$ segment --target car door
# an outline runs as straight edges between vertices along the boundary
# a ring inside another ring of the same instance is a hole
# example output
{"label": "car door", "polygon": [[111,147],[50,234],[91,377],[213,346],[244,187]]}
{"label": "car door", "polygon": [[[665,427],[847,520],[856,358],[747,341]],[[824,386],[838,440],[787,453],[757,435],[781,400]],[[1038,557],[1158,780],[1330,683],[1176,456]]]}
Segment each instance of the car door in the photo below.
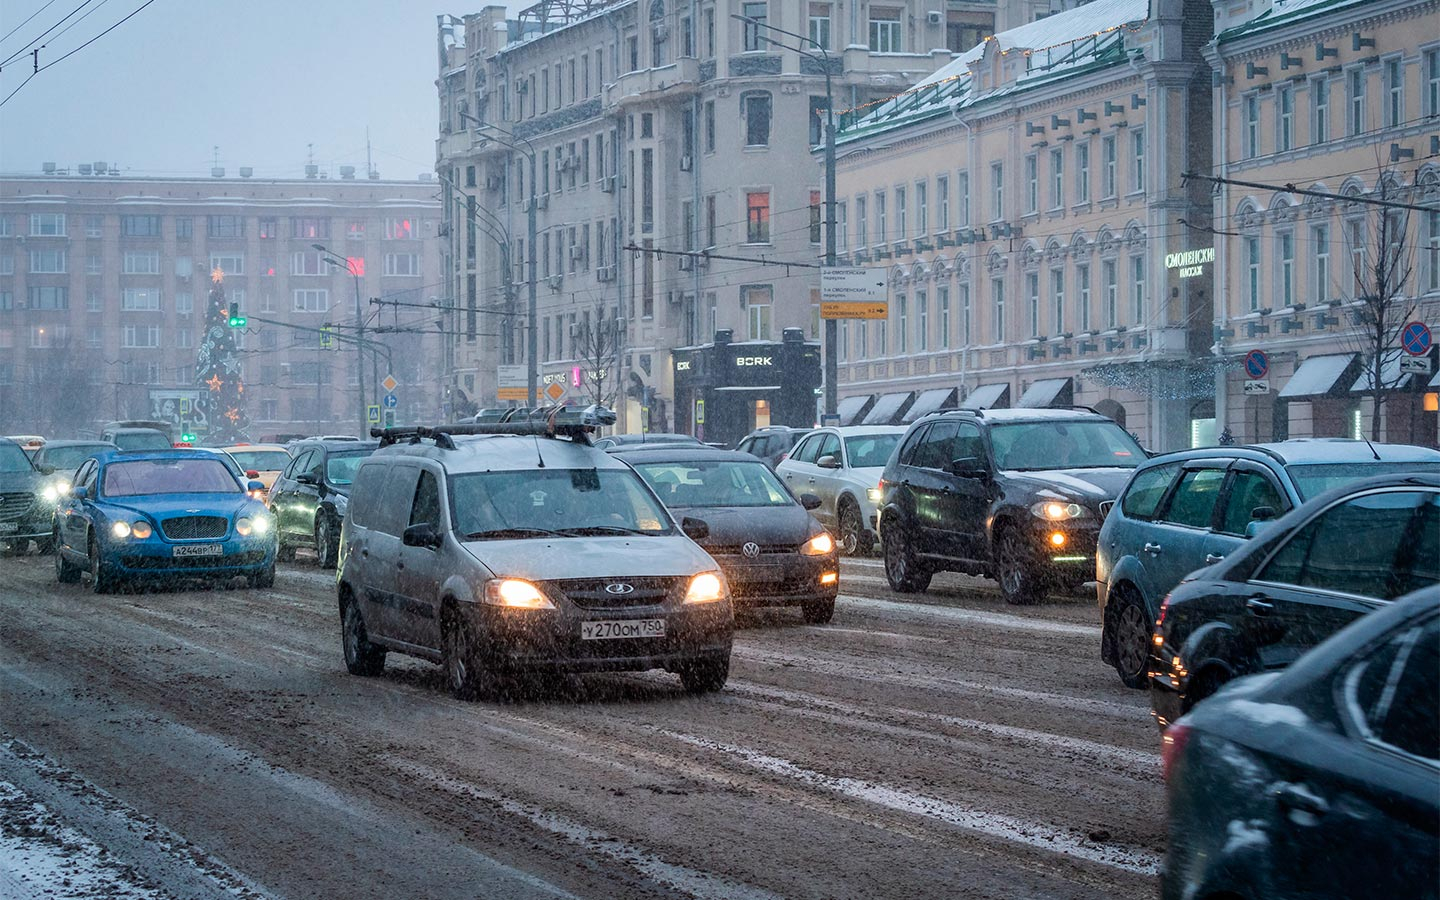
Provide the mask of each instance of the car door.
{"label": "car door", "polygon": [[84,488],[86,493],[92,496],[96,488],[98,464],[94,459],[84,461],[76,473],[71,494],[65,496],[57,515],[57,523],[61,533],[62,544],[81,554],[87,552],[86,538],[89,518],[85,510],[85,503],[73,496],[73,488]]}
{"label": "car door", "polygon": [[385,469],[384,482],[371,514],[367,515],[369,528],[365,546],[360,551],[366,573],[365,586],[378,623],[378,632],[388,638],[409,642],[416,629],[411,620],[412,616],[402,593],[399,575],[403,533],[413,502],[419,471],[416,467],[396,462]]}
{"label": "car door", "polygon": [[313,537],[316,513],[324,491],[323,482],[325,451],[321,448],[316,448],[307,453],[304,464],[296,469],[296,476],[292,489],[292,532],[304,538]]}
{"label": "car door", "polygon": [[797,495],[804,493],[815,470],[814,464],[823,434],[814,434],[805,439],[785,461],[783,470],[776,468],[793,494]]}
{"label": "car door", "polygon": [[[410,643],[434,649],[440,649],[440,590],[445,573],[441,570],[439,548],[408,546],[402,540],[398,552],[397,575],[399,596],[395,608],[404,613],[397,625],[399,638]],[[438,534],[448,531],[438,479],[432,471],[421,470],[408,508],[407,527],[423,524],[430,524]]]}
{"label": "car door", "polygon": [[270,503],[276,517],[277,530],[287,533],[292,533],[296,530],[294,509],[296,484],[295,479],[299,472],[304,471],[303,466],[307,465],[313,450],[302,450],[291,461],[283,471],[272,491]]}
{"label": "car door", "polygon": [[[843,446],[838,434],[825,432],[819,435],[820,441],[816,448],[814,463],[810,465],[810,475],[798,493],[812,493],[821,499],[821,506],[813,512],[827,528],[838,528],[838,514],[836,503],[843,477]],[[834,461],[835,466],[829,468],[820,465],[820,461],[827,457]]]}
{"label": "car door", "polygon": [[1204,542],[1205,566],[1217,563],[1244,544],[1248,527],[1254,519],[1253,511],[1261,507],[1269,507],[1277,517],[1289,511],[1290,504],[1274,475],[1264,467],[1252,462],[1243,460],[1233,463],[1223,491],[1216,526]]}
{"label": "car door", "polygon": [[938,459],[943,460],[938,477],[941,484],[939,496],[940,526],[953,555],[974,560],[989,558],[986,549],[986,524],[993,493],[993,481],[975,477],[960,477],[951,466],[957,460],[972,461],[975,468],[993,472],[989,454],[978,424],[962,421],[955,424],[955,431],[950,448],[937,447]]}
{"label": "car door", "polygon": [[1205,560],[1212,537],[1222,489],[1227,475],[1228,459],[1190,460],[1183,464],[1180,478],[1163,505],[1160,513],[1145,531],[1145,539],[1137,551],[1158,592],[1168,592],[1186,575],[1207,565]]}
{"label": "car door", "polygon": [[1410,591],[1440,582],[1440,498],[1440,491],[1407,487],[1370,489],[1337,501],[1312,516],[1273,551],[1246,586],[1247,631],[1262,638],[1255,641],[1258,658],[1265,668],[1287,666],[1303,652],[1379,605]]}
{"label": "car door", "polygon": [[941,421],[930,425],[916,448],[909,472],[908,485],[913,499],[918,549],[923,553],[949,557],[962,555],[950,534],[947,519],[948,498],[944,496],[950,489],[950,476],[946,472],[958,427],[954,421]]}

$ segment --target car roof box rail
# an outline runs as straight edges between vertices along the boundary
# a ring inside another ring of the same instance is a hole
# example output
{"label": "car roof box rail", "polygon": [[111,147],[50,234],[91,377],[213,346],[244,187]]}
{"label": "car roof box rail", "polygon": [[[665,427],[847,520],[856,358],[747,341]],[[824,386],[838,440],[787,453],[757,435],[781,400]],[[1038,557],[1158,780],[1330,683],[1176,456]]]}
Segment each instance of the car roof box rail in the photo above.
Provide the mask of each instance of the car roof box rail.
{"label": "car roof box rail", "polygon": [[426,438],[433,439],[437,447],[444,449],[455,449],[453,436],[478,435],[525,435],[541,437],[565,437],[588,442],[588,436],[600,427],[613,425],[617,418],[614,411],[604,407],[593,405],[582,409],[560,406],[523,411],[523,415],[508,415],[504,421],[484,423],[457,423],[445,425],[371,428],[371,436],[379,439],[383,447],[403,441],[416,442]]}

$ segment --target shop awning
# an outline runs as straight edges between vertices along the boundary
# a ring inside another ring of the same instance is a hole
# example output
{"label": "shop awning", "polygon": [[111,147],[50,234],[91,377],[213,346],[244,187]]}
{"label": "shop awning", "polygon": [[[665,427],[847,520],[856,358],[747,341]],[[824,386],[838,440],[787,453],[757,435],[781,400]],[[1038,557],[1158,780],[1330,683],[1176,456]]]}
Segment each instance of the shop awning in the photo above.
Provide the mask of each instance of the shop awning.
{"label": "shop awning", "polygon": [[[1405,354],[1399,350],[1387,351],[1382,357],[1380,378],[1382,387],[1388,390],[1396,390],[1408,387],[1413,377],[1412,373],[1400,372],[1400,360]],[[1372,362],[1368,359],[1361,367],[1360,374],[1351,388],[1351,393],[1369,393],[1373,388],[1373,377]]]}
{"label": "shop awning", "polygon": [[868,412],[875,402],[875,394],[852,396],[838,399],[837,412],[842,426],[857,424],[864,414]]}
{"label": "shop awning", "polygon": [[1073,379],[1067,378],[1045,379],[1032,383],[1021,397],[1017,405],[1022,408],[1035,408],[1068,407],[1073,405]]}
{"label": "shop awning", "polygon": [[1428,385],[1429,388],[1440,388],[1440,371],[1436,371],[1438,372],[1433,376]]}
{"label": "shop awning", "polygon": [[930,413],[946,409],[953,409],[957,406],[958,394],[958,388],[942,388],[922,391],[902,418],[902,424],[909,424]]}
{"label": "shop awning", "polygon": [[960,404],[960,408],[967,409],[1007,408],[1009,404],[1009,383],[995,383],[981,385],[969,394]]}
{"label": "shop awning", "polygon": [[916,392],[899,392],[881,395],[859,424],[868,425],[891,425],[900,423],[901,418],[914,402]]}
{"label": "shop awning", "polygon": [[1358,374],[1358,355],[1353,353],[1309,357],[1303,362],[1278,393],[1279,398],[1304,400],[1315,397],[1336,396],[1343,392]]}
{"label": "shop awning", "polygon": [[714,390],[718,392],[764,392],[781,391],[781,385],[764,385],[762,386],[725,386],[715,387]]}

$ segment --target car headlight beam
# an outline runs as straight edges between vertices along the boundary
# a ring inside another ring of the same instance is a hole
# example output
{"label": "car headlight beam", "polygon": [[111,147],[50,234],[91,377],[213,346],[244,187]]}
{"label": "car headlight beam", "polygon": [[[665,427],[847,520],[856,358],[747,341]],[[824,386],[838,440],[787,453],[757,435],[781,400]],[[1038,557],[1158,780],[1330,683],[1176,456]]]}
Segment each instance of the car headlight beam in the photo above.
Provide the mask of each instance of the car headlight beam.
{"label": "car headlight beam", "polygon": [[148,521],[138,520],[131,524],[130,528],[130,532],[132,536],[138,539],[147,539],[151,537],[153,533],[152,527]]}
{"label": "car headlight beam", "polygon": [[237,533],[242,536],[249,536],[255,528],[251,518],[247,517],[242,517],[236,520],[235,528]]}
{"label": "car headlight beam", "polygon": [[1087,508],[1077,503],[1060,500],[1043,500],[1031,505],[1030,510],[1036,517],[1052,521],[1060,521],[1087,517],[1091,514]]}
{"label": "car headlight beam", "polygon": [[553,609],[554,605],[537,586],[530,582],[522,579],[493,579],[486,582],[484,594],[485,602],[491,605],[511,608],[530,609]]}
{"label": "car headlight beam", "polygon": [[111,532],[114,537],[118,539],[124,539],[129,537],[131,533],[131,526],[127,523],[123,521],[116,521],[111,526]]}
{"label": "car headlight beam", "polygon": [[714,572],[704,572],[693,576],[689,584],[684,602],[688,604],[694,604],[714,602],[724,599],[725,595],[724,585],[718,573]]}
{"label": "car headlight beam", "polygon": [[823,532],[810,538],[806,543],[801,546],[800,553],[806,556],[820,556],[827,555],[834,551],[835,545],[833,538],[827,533]]}

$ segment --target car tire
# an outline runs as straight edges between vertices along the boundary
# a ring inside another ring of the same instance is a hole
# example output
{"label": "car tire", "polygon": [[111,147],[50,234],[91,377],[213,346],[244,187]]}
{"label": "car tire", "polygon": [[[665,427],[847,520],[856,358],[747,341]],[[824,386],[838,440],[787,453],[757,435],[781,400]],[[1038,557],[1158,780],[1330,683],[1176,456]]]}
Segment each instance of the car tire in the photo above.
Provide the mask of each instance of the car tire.
{"label": "car tire", "polygon": [[1213,695],[1232,679],[1232,675],[1221,668],[1212,666],[1192,676],[1189,681],[1182,699],[1182,714],[1189,714],[1199,703]]}
{"label": "car tire", "polygon": [[1120,594],[1107,623],[1116,672],[1124,686],[1137,689],[1147,687],[1152,630],[1141,601],[1127,590]]}
{"label": "car tire", "polygon": [[833,617],[835,606],[835,598],[830,598],[823,600],[814,600],[805,602],[802,607],[803,620],[808,624],[817,625],[829,623]]}
{"label": "car tire", "polygon": [[447,684],[452,696],[463,701],[470,701],[492,693],[491,686],[484,668],[477,663],[477,656],[469,627],[460,616],[452,610],[447,610],[442,619],[442,655]]}
{"label": "car tire", "polygon": [[728,679],[730,660],[728,654],[722,657],[698,660],[686,664],[678,669],[678,673],[684,690],[692,695],[722,691]]}
{"label": "car tire", "polygon": [[105,594],[112,593],[115,589],[117,580],[110,567],[102,561],[97,544],[92,536],[88,543],[88,556],[93,592],[97,594]]}
{"label": "car tire", "polygon": [[873,538],[864,526],[859,509],[852,500],[841,500],[838,516],[839,546],[842,554],[848,556],[869,556],[873,545]]}
{"label": "car tire", "polygon": [[81,580],[82,569],[67,560],[64,556],[63,551],[57,540],[55,556],[55,566],[57,582],[64,584],[72,584],[77,583]]}
{"label": "car tire", "polygon": [[909,536],[902,525],[895,523],[886,528],[882,536],[882,547],[884,554],[884,564],[887,580],[892,590],[898,593],[910,593],[923,592],[928,589],[933,573],[921,567],[914,555]]}
{"label": "car tire", "polygon": [[1012,605],[1030,605],[1038,602],[1045,596],[1034,554],[1013,527],[1002,532],[995,551],[995,574],[1005,603]]}
{"label": "car tire", "polygon": [[248,580],[250,588],[261,589],[271,589],[274,585],[277,570],[273,561],[265,570],[258,574],[250,576]]}
{"label": "car tire", "polygon": [[347,671],[353,675],[369,677],[380,675],[384,669],[387,651],[370,643],[358,606],[351,600],[346,600],[342,610],[342,646]]}
{"label": "car tire", "polygon": [[314,534],[317,563],[321,568],[330,569],[335,568],[338,555],[338,530],[330,515],[320,511],[317,515],[317,520]]}

